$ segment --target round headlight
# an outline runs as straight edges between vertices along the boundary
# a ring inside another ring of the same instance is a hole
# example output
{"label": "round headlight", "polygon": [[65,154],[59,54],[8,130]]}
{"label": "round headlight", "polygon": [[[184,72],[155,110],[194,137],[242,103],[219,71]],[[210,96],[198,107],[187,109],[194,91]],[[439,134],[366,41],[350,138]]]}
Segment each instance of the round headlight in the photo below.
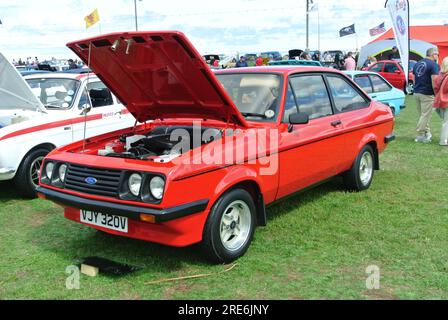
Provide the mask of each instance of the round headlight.
{"label": "round headlight", "polygon": [[137,196],[139,195],[142,179],[141,175],[136,173],[133,173],[129,178],[128,183],[129,189],[131,193],[135,196]]}
{"label": "round headlight", "polygon": [[46,164],[45,169],[45,173],[47,178],[50,179],[52,178],[52,175],[54,167],[54,163],[50,162]]}
{"label": "round headlight", "polygon": [[159,200],[162,199],[164,190],[165,182],[161,177],[157,176],[156,176],[152,178],[150,182],[150,190],[153,197]]}
{"label": "round headlight", "polygon": [[59,178],[61,182],[64,182],[67,168],[67,165],[63,164],[59,167],[58,174],[59,172]]}

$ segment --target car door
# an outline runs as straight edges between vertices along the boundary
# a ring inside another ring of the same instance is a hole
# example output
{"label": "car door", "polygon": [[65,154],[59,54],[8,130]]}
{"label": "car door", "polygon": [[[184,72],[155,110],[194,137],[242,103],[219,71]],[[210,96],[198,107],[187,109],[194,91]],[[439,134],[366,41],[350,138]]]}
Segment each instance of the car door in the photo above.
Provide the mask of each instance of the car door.
{"label": "car door", "polygon": [[279,150],[280,170],[278,198],[280,198],[330,177],[334,175],[339,162],[337,155],[344,152],[343,148],[344,144],[343,137],[338,134],[343,130],[338,116],[334,115],[326,84],[322,74],[293,75],[289,79],[287,95],[285,101],[283,119],[283,126],[288,126],[289,115],[300,112],[308,114],[310,123],[301,125],[289,125],[289,130],[280,130],[279,139]]}
{"label": "car door", "polygon": [[373,85],[374,92],[370,95],[373,100],[379,101],[385,104],[390,106],[392,111],[394,115],[398,114],[400,111],[400,107],[404,104],[403,100],[403,96],[396,96],[397,90],[392,87],[386,80],[379,75],[375,75],[371,74],[373,75],[369,75]]}
{"label": "car door", "polygon": [[[91,109],[86,116],[86,137],[94,136],[132,126],[136,120],[132,116],[122,104],[118,102],[116,98],[105,85],[105,84],[98,80],[95,80],[84,84],[78,104],[78,111],[81,113],[86,104],[91,104]],[[73,140],[76,141],[82,140],[84,136],[84,120],[73,124]],[[87,92],[89,92],[89,97],[87,97]]]}
{"label": "car door", "polygon": [[384,69],[382,73],[380,73],[383,77],[387,79],[393,86],[399,89],[403,89],[403,79],[404,75],[397,63],[391,62],[387,62],[389,63],[385,63]]}
{"label": "car door", "polygon": [[347,170],[352,166],[353,162],[357,155],[359,144],[363,137],[364,132],[363,125],[369,117],[371,101],[365,93],[357,88],[348,78],[338,74],[328,74],[325,76],[333,104],[334,112],[339,118],[343,126],[344,134],[344,140],[345,146],[340,149],[345,151],[337,154],[339,161],[339,166],[337,169],[337,174]]}

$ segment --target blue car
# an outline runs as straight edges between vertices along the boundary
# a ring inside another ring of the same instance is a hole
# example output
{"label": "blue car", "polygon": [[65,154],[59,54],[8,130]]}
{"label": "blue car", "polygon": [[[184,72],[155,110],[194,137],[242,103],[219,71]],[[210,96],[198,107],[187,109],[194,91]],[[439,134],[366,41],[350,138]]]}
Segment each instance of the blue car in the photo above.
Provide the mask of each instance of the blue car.
{"label": "blue car", "polygon": [[393,114],[396,116],[400,114],[401,109],[405,108],[405,95],[403,91],[396,88],[391,85],[387,80],[377,73],[365,71],[344,71],[344,73],[358,84],[372,99],[383,103],[387,105],[391,108]]}

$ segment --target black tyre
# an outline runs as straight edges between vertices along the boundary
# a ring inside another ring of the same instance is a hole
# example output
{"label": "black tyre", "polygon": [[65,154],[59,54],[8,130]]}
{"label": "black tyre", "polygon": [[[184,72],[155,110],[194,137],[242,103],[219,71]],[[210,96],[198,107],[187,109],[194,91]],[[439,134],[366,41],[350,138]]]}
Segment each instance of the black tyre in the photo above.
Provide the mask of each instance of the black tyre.
{"label": "black tyre", "polygon": [[351,169],[343,175],[345,186],[349,191],[360,191],[365,190],[369,188],[373,179],[375,166],[375,158],[373,148],[369,145],[365,145],[362,149],[358,155]]}
{"label": "black tyre", "polygon": [[203,240],[201,244],[203,251],[208,259],[217,263],[228,263],[244,255],[248,248],[252,240],[256,223],[256,208],[253,200],[250,194],[246,191],[242,189],[234,189],[222,195],[214,205],[208,217],[203,233]]}
{"label": "black tyre", "polygon": [[32,198],[36,197],[36,189],[38,185],[39,174],[41,165],[44,158],[49,152],[49,150],[44,148],[39,148],[28,153],[22,161],[17,172],[13,181],[15,186],[20,194],[26,197]]}
{"label": "black tyre", "polygon": [[413,95],[414,91],[414,84],[411,80],[410,82],[408,82],[405,86],[403,90],[406,95]]}

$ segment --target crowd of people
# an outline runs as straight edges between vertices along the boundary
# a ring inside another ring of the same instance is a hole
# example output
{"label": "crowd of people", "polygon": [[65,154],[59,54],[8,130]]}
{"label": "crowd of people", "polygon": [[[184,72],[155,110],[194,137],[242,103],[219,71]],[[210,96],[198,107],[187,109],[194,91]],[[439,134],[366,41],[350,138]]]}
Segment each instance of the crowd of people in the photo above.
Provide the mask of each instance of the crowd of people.
{"label": "crowd of people", "polygon": [[59,60],[53,57],[52,59],[48,60],[40,61],[37,57],[31,58],[33,57],[28,57],[23,61],[21,57],[17,60],[13,59],[12,64],[17,67],[23,67],[28,70],[32,70],[39,69],[41,65],[50,65],[52,66],[61,64],[65,66],[64,69],[76,69],[82,67],[83,65],[82,61],[78,60],[68,59],[63,59]]}

